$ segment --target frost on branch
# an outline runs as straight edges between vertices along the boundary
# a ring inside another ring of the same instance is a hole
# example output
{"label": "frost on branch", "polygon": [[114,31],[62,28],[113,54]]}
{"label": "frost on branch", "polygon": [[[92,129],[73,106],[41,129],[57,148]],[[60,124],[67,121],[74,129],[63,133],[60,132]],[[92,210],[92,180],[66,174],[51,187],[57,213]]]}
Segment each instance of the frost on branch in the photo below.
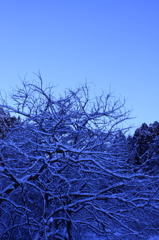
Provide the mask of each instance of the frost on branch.
{"label": "frost on branch", "polygon": [[77,239],[89,239],[91,235],[101,239],[144,239],[152,233],[156,233],[158,229],[159,195],[157,181],[159,176],[151,176],[144,174],[134,174],[126,161],[129,157],[127,142],[124,133],[126,129],[122,128],[122,123],[129,119],[130,112],[125,109],[125,103],[115,99],[111,93],[91,99],[89,95],[89,89],[87,85],[81,86],[74,91],[69,89],[63,96],[55,99],[52,86],[45,89],[40,75],[40,85],[24,82],[22,87],[13,92],[12,99],[15,103],[12,107],[2,102],[1,107],[11,113],[19,114],[23,120],[2,139],[0,145],[0,168],[1,188],[0,203],[1,208],[0,233],[1,239],[41,239],[49,240],[54,239]]}

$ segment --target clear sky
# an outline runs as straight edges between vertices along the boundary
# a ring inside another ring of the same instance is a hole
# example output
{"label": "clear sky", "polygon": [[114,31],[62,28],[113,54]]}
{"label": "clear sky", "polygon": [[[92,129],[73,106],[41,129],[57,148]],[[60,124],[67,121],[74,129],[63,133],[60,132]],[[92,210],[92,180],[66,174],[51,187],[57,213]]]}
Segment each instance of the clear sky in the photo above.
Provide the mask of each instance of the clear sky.
{"label": "clear sky", "polygon": [[27,80],[37,79],[33,73],[41,72],[45,84],[49,84],[58,85],[56,91],[62,94],[65,88],[73,87],[79,83],[93,83],[95,93],[99,94],[101,89],[107,92],[110,86],[112,90],[115,90],[115,95],[127,99],[126,108],[133,108],[132,116],[137,117],[131,121],[138,127],[144,122],[148,124],[159,120],[159,0],[53,0],[6,0],[0,2],[0,89],[4,89],[6,92],[16,85],[20,85],[19,75],[22,79],[26,75]]}

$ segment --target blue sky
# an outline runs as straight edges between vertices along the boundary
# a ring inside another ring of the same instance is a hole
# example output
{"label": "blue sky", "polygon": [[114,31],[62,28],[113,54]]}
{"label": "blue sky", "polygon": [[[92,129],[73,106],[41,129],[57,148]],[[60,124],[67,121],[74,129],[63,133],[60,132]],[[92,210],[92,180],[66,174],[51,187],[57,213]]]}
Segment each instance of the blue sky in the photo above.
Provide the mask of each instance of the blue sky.
{"label": "blue sky", "polygon": [[65,88],[73,88],[79,83],[87,82],[92,84],[93,90],[96,94],[100,93],[101,89],[107,92],[110,86],[115,92],[116,97],[120,96],[127,99],[126,108],[133,108],[132,116],[137,117],[131,121],[138,127],[144,122],[148,124],[159,120],[159,42],[159,0],[62,0],[29,0],[25,1],[17,0],[0,1],[0,88],[8,92],[11,88],[20,83],[19,75],[22,79],[26,75],[27,80],[31,81],[36,78],[33,72],[37,74],[40,69],[44,82],[59,86],[54,90],[62,94]]}

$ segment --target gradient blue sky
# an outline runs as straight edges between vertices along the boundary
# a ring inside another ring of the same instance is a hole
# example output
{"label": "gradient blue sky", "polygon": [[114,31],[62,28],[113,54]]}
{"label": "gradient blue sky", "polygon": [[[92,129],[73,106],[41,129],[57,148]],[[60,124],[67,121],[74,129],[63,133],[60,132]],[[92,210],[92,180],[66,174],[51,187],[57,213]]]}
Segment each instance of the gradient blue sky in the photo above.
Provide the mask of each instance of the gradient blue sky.
{"label": "gradient blue sky", "polygon": [[159,0],[51,0],[6,0],[0,2],[0,88],[8,92],[11,88],[20,83],[19,75],[23,79],[26,73],[27,80],[32,80],[36,78],[33,72],[38,73],[39,69],[46,84],[60,85],[55,89],[59,93],[63,93],[64,89],[69,87],[73,87],[79,83],[92,82],[93,90],[98,95],[101,89],[107,92],[110,86],[112,90],[115,90],[115,95],[127,99],[126,108],[133,108],[132,116],[137,116],[132,121],[138,128],[144,121],[148,124],[159,120]]}

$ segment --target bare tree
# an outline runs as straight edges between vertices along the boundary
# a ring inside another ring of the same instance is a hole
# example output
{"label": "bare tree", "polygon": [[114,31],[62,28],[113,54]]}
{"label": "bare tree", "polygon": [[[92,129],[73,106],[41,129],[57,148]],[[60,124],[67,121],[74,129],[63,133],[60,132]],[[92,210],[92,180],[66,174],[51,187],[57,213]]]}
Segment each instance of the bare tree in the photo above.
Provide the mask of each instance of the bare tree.
{"label": "bare tree", "polygon": [[[1,239],[59,239],[91,239],[89,235],[106,239],[141,239],[149,235],[153,229],[157,231],[158,225],[157,219],[158,209],[157,205],[158,197],[158,185],[149,189],[151,184],[156,184],[156,176],[149,176],[145,174],[135,174],[128,166],[123,158],[127,156],[125,145],[121,132],[127,131],[121,124],[129,119],[130,111],[126,111],[124,101],[117,100],[109,93],[92,99],[89,95],[89,89],[87,85],[81,86],[74,91],[70,89],[62,96],[54,98],[53,87],[44,88],[41,76],[39,75],[40,85],[24,81],[22,87],[13,92],[12,99],[16,105],[11,106],[2,101],[1,107],[12,113],[20,115],[23,120],[10,131],[0,143],[0,173],[1,183],[0,209],[1,213],[0,228]],[[121,136],[117,138],[119,131]],[[154,217],[149,217],[151,213]]]}

